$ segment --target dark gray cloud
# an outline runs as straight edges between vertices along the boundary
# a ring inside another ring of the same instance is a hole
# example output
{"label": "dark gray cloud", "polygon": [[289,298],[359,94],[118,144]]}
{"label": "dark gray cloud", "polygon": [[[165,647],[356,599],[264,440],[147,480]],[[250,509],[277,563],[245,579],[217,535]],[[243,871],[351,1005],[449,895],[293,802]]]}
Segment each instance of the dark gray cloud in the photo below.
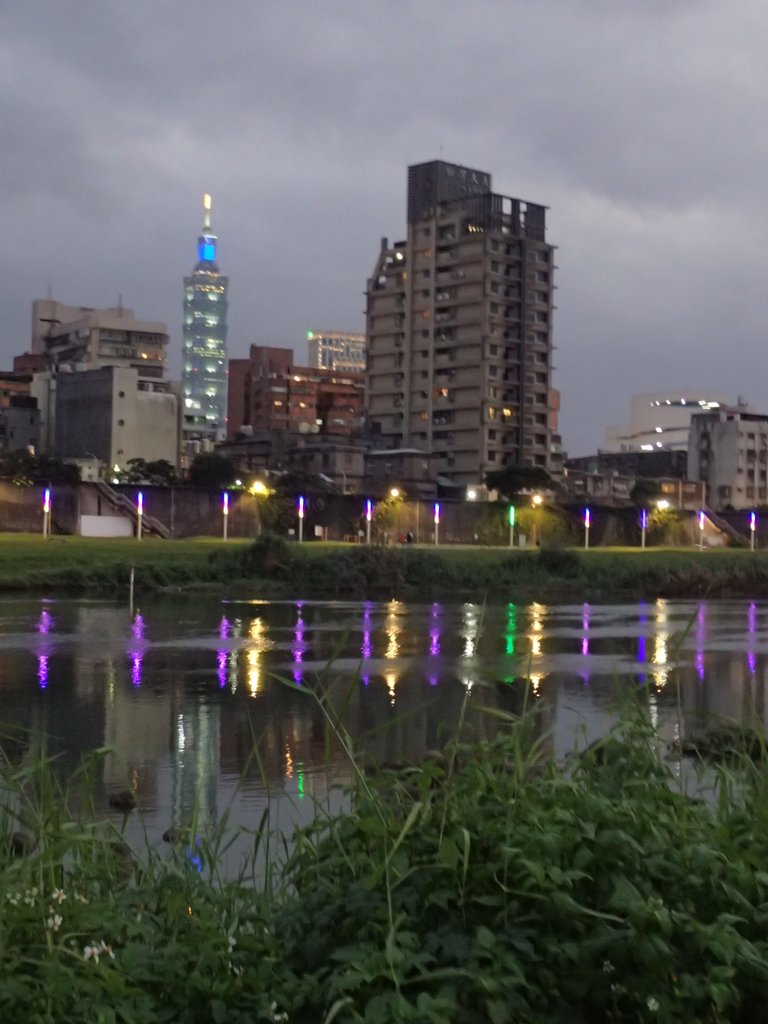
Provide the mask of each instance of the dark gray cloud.
{"label": "dark gray cloud", "polygon": [[439,156],[492,171],[497,190],[549,204],[550,240],[558,245],[557,382],[563,393],[562,425],[567,447],[577,454],[597,445],[605,425],[624,420],[630,393],[668,387],[717,387],[768,409],[758,372],[767,323],[764,299],[766,73],[763,56],[768,10],[760,0],[725,6],[720,0],[476,0],[472,5],[452,0],[290,0],[122,4],[98,1],[14,0],[0,11],[0,178],[4,243],[0,251],[0,366],[28,345],[29,303],[49,287],[65,302],[108,305],[119,295],[141,315],[168,321],[173,340],[172,370],[179,371],[181,278],[193,265],[202,191],[212,191],[222,270],[231,275],[231,355],[242,355],[253,340],[293,345],[301,357],[307,327],[362,327],[363,290],[382,236],[404,233],[405,166]]}

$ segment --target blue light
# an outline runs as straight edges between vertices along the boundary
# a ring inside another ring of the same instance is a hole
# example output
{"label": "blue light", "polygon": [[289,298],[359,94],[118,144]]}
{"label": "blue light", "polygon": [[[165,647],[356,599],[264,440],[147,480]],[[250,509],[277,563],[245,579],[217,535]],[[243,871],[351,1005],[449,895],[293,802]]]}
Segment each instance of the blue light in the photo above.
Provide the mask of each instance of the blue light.
{"label": "blue light", "polygon": [[208,236],[204,236],[199,239],[198,246],[198,258],[200,262],[215,262],[216,258],[216,240]]}

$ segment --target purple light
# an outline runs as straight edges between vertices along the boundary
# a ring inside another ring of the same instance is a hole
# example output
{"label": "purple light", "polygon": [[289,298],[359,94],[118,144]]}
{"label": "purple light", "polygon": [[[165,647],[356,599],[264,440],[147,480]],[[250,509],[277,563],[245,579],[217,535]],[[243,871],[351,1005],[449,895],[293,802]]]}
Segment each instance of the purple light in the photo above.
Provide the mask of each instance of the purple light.
{"label": "purple light", "polygon": [[705,514],[703,508],[699,513],[698,520],[699,518],[699,528],[702,532],[704,528]]}
{"label": "purple light", "polygon": [[756,514],[753,510],[750,514],[750,528],[753,533],[756,528]]}
{"label": "purple light", "polygon": [[38,632],[42,634],[48,634],[51,630],[53,624],[53,620],[48,610],[43,607],[38,624]]}
{"label": "purple light", "polygon": [[366,499],[366,511],[365,516],[367,521],[370,522],[372,521],[372,517],[373,503],[371,499]]}
{"label": "purple light", "polygon": [[45,513],[49,512],[51,508],[51,491],[49,487],[44,490],[43,501],[43,509]]}
{"label": "purple light", "polygon": [[137,507],[139,515],[143,515],[143,511],[144,499],[143,492],[139,491],[137,494]]}
{"label": "purple light", "polygon": [[429,685],[433,687],[438,686],[439,681],[437,676],[431,674],[428,677],[428,681]]}
{"label": "purple light", "polygon": [[45,689],[48,684],[48,655],[38,655],[38,681],[40,689]]}
{"label": "purple light", "polygon": [[643,509],[641,512],[641,528],[645,530],[648,524],[648,515],[647,510]]}
{"label": "purple light", "polygon": [[305,499],[302,495],[298,499],[298,515],[300,519],[304,519],[305,507]]}
{"label": "purple light", "polygon": [[590,527],[590,508],[586,507],[584,513],[584,524],[587,529],[591,528]]}
{"label": "purple light", "polygon": [[749,651],[747,654],[747,664],[748,670],[751,675],[755,675],[756,671],[756,655],[754,651]]}
{"label": "purple light", "polygon": [[229,620],[224,615],[220,621],[219,628],[219,636],[223,639],[229,636],[231,632],[231,624]]}
{"label": "purple light", "polygon": [[226,517],[229,513],[229,493],[225,491],[223,494],[222,502],[223,506],[223,513]]}
{"label": "purple light", "polygon": [[700,681],[704,681],[705,671],[705,659],[703,650],[697,650],[695,660],[697,675]]}
{"label": "purple light", "polygon": [[219,687],[220,689],[225,687],[227,679],[227,650],[219,650],[217,653],[217,675]]}
{"label": "purple light", "polygon": [[440,521],[440,504],[436,501],[434,504],[434,521],[435,525],[439,525]]}

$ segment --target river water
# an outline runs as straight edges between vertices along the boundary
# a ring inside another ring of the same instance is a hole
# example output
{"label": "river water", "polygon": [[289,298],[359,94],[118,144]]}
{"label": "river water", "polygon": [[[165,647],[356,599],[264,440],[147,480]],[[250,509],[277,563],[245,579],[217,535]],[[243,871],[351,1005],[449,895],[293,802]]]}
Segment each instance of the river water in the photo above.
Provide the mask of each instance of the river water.
{"label": "river water", "polygon": [[699,602],[669,601],[584,605],[363,602],[279,602],[222,600],[208,596],[145,597],[133,613],[124,602],[74,599],[4,599],[0,605],[0,743],[16,764],[45,753],[57,757],[56,770],[66,779],[87,750],[110,748],[98,762],[95,783],[96,806],[108,814],[108,796],[129,789],[136,793],[140,814],[133,816],[153,842],[169,825],[185,825],[194,809],[205,820],[229,810],[233,824],[255,829],[266,806],[279,829],[310,820],[317,800],[337,807],[341,798],[334,784],[349,778],[349,762],[317,699],[320,685],[357,748],[380,762],[416,761],[453,735],[461,718],[467,736],[488,736],[501,726],[487,708],[518,713],[526,701],[536,702],[552,755],[561,757],[609,730],[628,691],[641,690],[648,712],[668,740],[695,730],[711,718],[765,722],[766,656],[768,652],[768,603],[741,601]]}

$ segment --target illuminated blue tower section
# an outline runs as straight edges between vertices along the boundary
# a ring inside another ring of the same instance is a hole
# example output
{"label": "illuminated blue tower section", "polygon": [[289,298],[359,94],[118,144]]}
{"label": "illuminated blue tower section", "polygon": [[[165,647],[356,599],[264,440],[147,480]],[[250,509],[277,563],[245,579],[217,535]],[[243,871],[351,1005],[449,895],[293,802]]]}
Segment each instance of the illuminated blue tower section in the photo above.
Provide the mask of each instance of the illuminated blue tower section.
{"label": "illuminated blue tower section", "polygon": [[184,410],[183,432],[185,441],[206,441],[222,440],[226,433],[227,387],[227,305],[228,278],[220,273],[217,264],[217,237],[211,230],[211,197],[207,193],[204,197],[204,220],[202,233],[198,239],[198,260],[192,274],[184,278],[183,372],[182,383]]}

